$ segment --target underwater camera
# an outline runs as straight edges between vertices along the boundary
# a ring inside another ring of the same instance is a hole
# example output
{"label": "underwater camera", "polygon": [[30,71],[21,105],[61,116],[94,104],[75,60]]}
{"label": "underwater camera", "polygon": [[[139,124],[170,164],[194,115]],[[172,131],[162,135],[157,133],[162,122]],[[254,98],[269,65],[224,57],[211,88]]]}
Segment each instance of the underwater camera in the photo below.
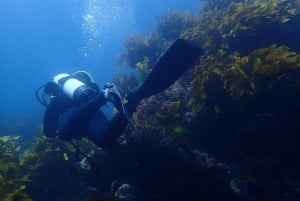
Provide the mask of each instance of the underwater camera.
{"label": "underwater camera", "polygon": [[[36,96],[38,100],[42,105],[46,106],[48,105],[47,101],[46,94],[50,96],[50,99],[57,96],[61,96],[61,92],[68,97],[73,103],[78,104],[82,103],[87,101],[94,96],[99,92],[98,86],[94,82],[91,76],[87,73],[83,71],[79,71],[71,75],[63,73],[57,75],[53,78],[53,82],[49,82],[45,85],[42,86],[36,90]],[[44,87],[44,91],[41,97],[39,94],[39,91]]]}

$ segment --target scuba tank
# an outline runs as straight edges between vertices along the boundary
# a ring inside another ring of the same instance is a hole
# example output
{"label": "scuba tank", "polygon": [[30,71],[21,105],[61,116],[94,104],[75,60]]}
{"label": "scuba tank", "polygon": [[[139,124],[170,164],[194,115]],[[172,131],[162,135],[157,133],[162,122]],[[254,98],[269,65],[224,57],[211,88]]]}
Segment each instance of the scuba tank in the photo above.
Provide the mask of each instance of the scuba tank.
{"label": "scuba tank", "polygon": [[98,93],[98,91],[94,88],[87,84],[79,80],[74,76],[72,76],[68,74],[63,73],[57,75],[53,78],[53,82],[57,84],[61,89],[64,94],[71,99],[74,103],[79,104],[85,102]]}

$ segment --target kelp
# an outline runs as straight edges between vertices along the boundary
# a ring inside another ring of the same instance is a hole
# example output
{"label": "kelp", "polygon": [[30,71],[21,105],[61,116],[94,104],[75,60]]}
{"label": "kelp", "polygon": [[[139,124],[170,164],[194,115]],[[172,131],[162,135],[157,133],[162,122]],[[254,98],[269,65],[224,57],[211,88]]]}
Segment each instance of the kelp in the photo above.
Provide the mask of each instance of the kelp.
{"label": "kelp", "polygon": [[196,22],[193,17],[192,18],[189,12],[176,11],[172,11],[170,12],[164,16],[160,17],[157,18],[157,27],[156,31],[160,37],[167,41],[173,41],[180,37],[181,32],[184,30],[191,28],[195,26]]}
{"label": "kelp", "polygon": [[[86,175],[80,162],[84,157],[96,149],[96,146],[84,138],[79,144],[80,150],[79,150],[69,143],[54,139],[49,139],[45,137],[40,137],[35,140],[30,148],[26,150],[20,148],[20,139],[18,136],[14,137],[10,136],[3,136],[0,140],[0,199],[6,201],[19,201],[44,200],[54,200],[62,197],[66,199],[73,199],[74,194],[78,193],[85,184],[82,180]],[[44,195],[50,191],[55,193],[50,193],[45,199]],[[76,163],[78,163],[78,168],[74,168]],[[68,177],[65,173],[71,174]],[[86,155],[82,155],[79,153],[85,153]]]}
{"label": "kelp", "polygon": [[[71,143],[62,141],[57,139],[50,139],[45,137],[41,137],[36,139],[31,148],[25,151],[20,160],[23,168],[30,176],[32,182],[27,185],[27,192],[31,195],[34,200],[53,200],[62,199],[69,200],[73,199],[75,195],[79,194],[80,190],[85,186],[85,179],[87,175],[83,166],[91,164],[82,164],[81,162],[83,158],[96,149],[96,146],[91,142],[86,139],[80,141],[77,149],[76,146],[77,142],[74,141],[74,147]],[[43,196],[49,192],[57,192],[55,193],[50,193],[46,198]],[[84,156],[80,154],[84,152]]]}
{"label": "kelp", "polygon": [[149,72],[150,72],[148,64],[149,63],[149,59],[146,57],[143,58],[145,59],[141,62],[138,62],[136,65],[136,67],[138,74],[137,76],[140,83],[142,83],[146,78]]}
{"label": "kelp", "polygon": [[[175,40],[180,37],[182,31],[192,28],[196,22],[194,18],[187,12],[173,11],[162,17],[157,17],[157,27],[155,31],[149,33],[144,37],[138,33],[133,33],[125,40],[124,44],[126,51],[122,53],[119,59],[119,63],[118,68],[120,72],[123,67],[127,67],[134,68],[140,74],[138,74],[140,81],[155,65],[160,57]],[[145,68],[145,58],[147,58],[147,71]],[[123,75],[119,74],[117,77]],[[123,88],[127,88],[122,86],[121,86]]]}
{"label": "kelp", "polygon": [[121,74],[120,74],[113,79],[113,83],[115,83],[118,87],[119,92],[121,93],[122,97],[124,97],[127,92],[139,86],[139,81],[136,76],[132,73],[123,73]]}
{"label": "kelp", "polygon": [[228,66],[224,73],[223,77],[224,81],[224,87],[228,92],[234,99],[238,99],[243,96],[246,95],[254,96],[258,93],[263,93],[260,91],[266,91],[272,88],[274,82],[279,81],[285,79],[293,85],[295,84],[299,84],[298,80],[292,76],[300,73],[300,55],[295,52],[284,46],[278,46],[274,44],[266,48],[258,49],[253,51],[249,56],[241,57],[236,55],[231,57],[232,61]]}
{"label": "kelp", "polygon": [[[197,37],[199,40],[198,45],[215,53],[221,49],[232,52],[239,50],[240,51],[247,54],[257,48],[261,48],[272,43],[280,42],[284,41],[286,36],[284,30],[289,30],[288,26],[293,26],[295,28],[293,24],[289,24],[290,21],[298,16],[300,11],[299,6],[299,0],[294,1],[284,0],[261,0],[251,1],[245,0],[247,1],[241,1],[225,2],[221,1],[218,4],[210,1],[207,1],[203,8],[199,12],[198,16],[197,29],[193,28],[182,32],[181,37],[189,40]],[[281,34],[283,38],[280,37]]]}
{"label": "kelp", "polygon": [[125,67],[134,68],[135,68],[137,63],[143,61],[146,56],[149,60],[149,65],[150,69],[154,67],[158,58],[162,52],[164,47],[162,47],[163,40],[154,32],[149,34],[144,38],[141,35],[137,33],[132,34],[125,40],[124,45],[126,49],[126,52],[124,52],[120,55],[119,62],[119,68]]}
{"label": "kelp", "polygon": [[27,185],[30,181],[28,173],[24,172],[23,168],[19,162],[20,147],[15,143],[19,138],[18,136],[14,137],[9,136],[5,136],[0,138],[0,199],[4,201],[32,201],[28,194],[24,192],[26,189]]}
{"label": "kelp", "polygon": [[[245,95],[255,95],[259,89],[265,89],[270,88],[276,79],[281,79],[286,76],[285,73],[296,70],[299,63],[297,53],[288,46],[291,46],[298,51],[298,41],[290,42],[295,37],[289,38],[287,33],[279,30],[298,30],[294,25],[299,18],[300,6],[299,1],[275,0],[258,0],[254,1],[236,1],[232,2],[226,1],[215,2],[208,1],[199,12],[198,17],[198,25],[188,30],[182,32],[181,37],[203,47],[206,52],[202,57],[199,64],[193,70],[193,79],[191,83],[195,91],[196,97],[190,100],[193,107],[193,111],[196,113],[205,109],[205,101],[207,97],[205,90],[205,86],[208,79],[211,74],[215,73],[221,76],[226,92],[235,100],[237,100]],[[296,84],[296,77],[287,76]],[[293,36],[294,32],[290,34]]]}
{"label": "kelp", "polygon": [[196,97],[191,100],[194,107],[194,112],[198,112],[203,109],[207,95],[205,90],[205,86],[211,74],[214,73],[218,74],[221,78],[223,83],[223,88],[228,95],[235,101],[237,101],[248,96],[256,96],[257,94],[266,93],[271,90],[274,84],[284,80],[289,83],[290,87],[300,87],[298,79],[295,75],[299,75],[300,69],[300,61],[299,59],[300,55],[285,46],[280,46],[273,44],[273,45],[263,48],[255,50],[246,56],[242,56],[237,52],[227,55],[220,51],[215,57],[211,56],[203,57],[201,60],[201,65],[197,66],[193,71],[194,78],[192,84],[195,90]]}

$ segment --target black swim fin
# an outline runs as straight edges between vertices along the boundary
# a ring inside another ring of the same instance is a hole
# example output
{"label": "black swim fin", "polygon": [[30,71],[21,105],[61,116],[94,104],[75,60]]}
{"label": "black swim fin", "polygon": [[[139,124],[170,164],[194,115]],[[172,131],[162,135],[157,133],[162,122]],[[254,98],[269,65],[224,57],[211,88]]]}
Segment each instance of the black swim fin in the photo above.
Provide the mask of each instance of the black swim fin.
{"label": "black swim fin", "polygon": [[172,85],[186,70],[190,67],[197,57],[199,57],[202,52],[202,50],[198,47],[193,46],[186,41],[182,39],[177,39],[165,53],[161,58],[156,65],[152,70],[144,82],[135,94],[136,98],[140,100],[151,96],[159,92],[164,90]]}
{"label": "black swim fin", "polygon": [[133,94],[129,95],[128,99],[129,103],[125,106],[128,108],[129,113],[132,113],[138,103],[143,99],[151,96],[166,89],[172,85],[193,63],[202,53],[202,49],[198,47],[194,46],[190,44],[186,41],[182,39],[179,39],[174,42],[164,54],[152,70],[144,82]]}

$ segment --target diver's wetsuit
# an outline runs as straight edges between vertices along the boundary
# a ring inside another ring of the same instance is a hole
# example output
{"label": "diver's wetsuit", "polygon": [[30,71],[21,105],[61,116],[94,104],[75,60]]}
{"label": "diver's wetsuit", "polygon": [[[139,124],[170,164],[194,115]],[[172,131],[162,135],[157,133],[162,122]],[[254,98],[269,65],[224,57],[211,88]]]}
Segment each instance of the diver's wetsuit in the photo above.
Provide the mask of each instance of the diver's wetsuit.
{"label": "diver's wetsuit", "polygon": [[71,100],[67,97],[63,95],[52,98],[50,103],[47,107],[44,117],[44,128],[43,126],[44,134],[48,137],[53,137],[58,135],[61,139],[68,140],[72,138],[80,137],[85,136],[86,132],[82,132],[87,130],[87,123],[95,117],[98,112],[99,108],[106,103],[106,99],[104,98],[103,93],[99,93],[99,94],[95,96],[90,100],[86,102],[79,105],[74,105]]}
{"label": "diver's wetsuit", "polygon": [[[61,139],[66,140],[87,136],[98,145],[102,147],[106,147],[112,144],[122,133],[128,122],[128,120],[119,105],[119,113],[113,117],[111,121],[108,121],[104,114],[98,109],[108,101],[104,96],[103,92],[99,92],[99,93],[86,102],[82,103],[79,105],[74,105],[66,96],[59,92],[60,95],[52,99],[46,110],[44,117],[44,134],[48,137],[54,137],[58,135]],[[179,39],[172,45],[162,57],[139,89],[131,93],[127,96],[128,101],[125,106],[127,108],[129,117],[134,112],[138,103],[143,99],[162,91],[167,88],[179,78],[201,53],[201,49],[192,45],[181,39]]]}

